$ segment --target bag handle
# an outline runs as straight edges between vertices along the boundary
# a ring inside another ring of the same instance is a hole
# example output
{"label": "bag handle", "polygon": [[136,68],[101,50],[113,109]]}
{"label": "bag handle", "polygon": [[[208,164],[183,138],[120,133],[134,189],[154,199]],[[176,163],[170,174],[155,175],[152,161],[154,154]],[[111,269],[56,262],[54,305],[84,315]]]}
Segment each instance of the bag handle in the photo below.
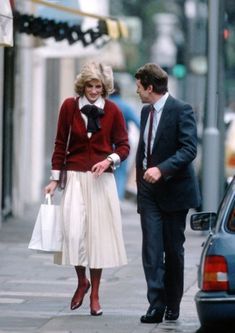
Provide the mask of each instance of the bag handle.
{"label": "bag handle", "polygon": [[52,205],[52,200],[51,195],[52,194],[48,193],[45,195],[45,199],[48,205]]}
{"label": "bag handle", "polygon": [[75,98],[75,103],[71,119],[69,130],[67,138],[66,146],[65,151],[64,162],[63,166],[65,167],[67,162],[68,149],[69,149],[71,134],[73,121],[74,119],[75,112],[77,109],[77,105],[78,97]]}

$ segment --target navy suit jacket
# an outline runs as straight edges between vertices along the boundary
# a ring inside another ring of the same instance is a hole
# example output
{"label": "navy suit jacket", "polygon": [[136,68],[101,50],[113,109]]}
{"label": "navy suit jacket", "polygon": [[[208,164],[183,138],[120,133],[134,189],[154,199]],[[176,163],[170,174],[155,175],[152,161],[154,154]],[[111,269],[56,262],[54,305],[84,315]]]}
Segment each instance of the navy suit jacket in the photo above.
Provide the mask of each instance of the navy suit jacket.
{"label": "navy suit jacket", "polygon": [[[192,163],[196,156],[197,152],[197,131],[194,113],[191,106],[182,101],[176,99],[169,95],[164,106],[153,145],[151,162],[151,166],[155,166],[159,168],[162,174],[161,179],[155,183],[150,185],[151,191],[155,196],[157,204],[165,211],[176,211],[200,206],[201,201],[198,182]],[[143,177],[143,161],[145,144],[143,138],[144,132],[150,109],[149,105],[142,107],[141,116],[141,120],[140,135],[136,158],[137,178],[138,193],[140,190],[140,177]],[[141,203],[137,194],[138,211],[141,212]]]}

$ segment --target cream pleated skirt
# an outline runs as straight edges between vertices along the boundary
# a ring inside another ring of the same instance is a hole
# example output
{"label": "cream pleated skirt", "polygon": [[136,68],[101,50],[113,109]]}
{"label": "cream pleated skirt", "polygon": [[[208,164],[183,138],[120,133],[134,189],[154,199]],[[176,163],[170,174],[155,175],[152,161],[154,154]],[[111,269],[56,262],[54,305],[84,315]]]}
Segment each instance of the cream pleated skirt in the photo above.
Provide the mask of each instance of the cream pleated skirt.
{"label": "cream pleated skirt", "polygon": [[84,172],[68,171],[67,180],[67,184],[63,194],[61,202],[62,222],[64,233],[64,239],[62,252],[54,254],[54,263],[59,264],[78,266],[87,266],[91,268],[105,268],[125,265],[127,261],[123,238],[122,229],[120,207],[116,187],[114,176],[112,173],[103,173],[100,177],[96,177],[90,172]]}

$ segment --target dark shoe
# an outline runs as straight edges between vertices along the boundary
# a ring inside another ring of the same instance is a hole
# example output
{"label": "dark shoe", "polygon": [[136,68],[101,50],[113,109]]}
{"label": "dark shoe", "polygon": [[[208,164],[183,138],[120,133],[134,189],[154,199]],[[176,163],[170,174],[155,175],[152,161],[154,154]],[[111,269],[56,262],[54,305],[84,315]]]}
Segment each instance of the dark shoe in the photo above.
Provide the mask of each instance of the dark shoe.
{"label": "dark shoe", "polygon": [[101,308],[100,309],[96,311],[97,310],[92,310],[91,308],[90,314],[93,316],[99,316],[103,314],[103,312]]}
{"label": "dark shoe", "polygon": [[141,316],[140,320],[142,324],[143,323],[158,323],[162,322],[164,313],[165,312],[158,309],[152,309],[147,311],[146,315]]}
{"label": "dark shoe", "polygon": [[168,308],[167,307],[165,314],[165,320],[172,321],[174,321],[178,319],[179,315],[179,309],[173,309],[175,310]]}
{"label": "dark shoe", "polygon": [[79,286],[75,292],[73,297],[71,301],[71,310],[74,310],[78,308],[82,305],[85,294],[87,293],[90,287],[90,283],[88,279],[87,282],[87,286],[84,288],[80,287]]}

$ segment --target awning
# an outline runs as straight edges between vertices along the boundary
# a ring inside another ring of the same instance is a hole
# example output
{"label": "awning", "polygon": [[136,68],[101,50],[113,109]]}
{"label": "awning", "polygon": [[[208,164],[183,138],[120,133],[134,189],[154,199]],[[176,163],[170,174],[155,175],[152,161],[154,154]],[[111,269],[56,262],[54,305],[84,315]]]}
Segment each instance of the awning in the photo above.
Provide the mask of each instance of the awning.
{"label": "awning", "polygon": [[12,12],[11,5],[9,0],[1,0],[0,3],[0,46],[8,46],[12,47],[13,45],[13,17]]}
{"label": "awning", "polygon": [[[123,38],[127,38],[128,36],[128,30],[125,22],[121,20],[101,15],[84,12],[83,12],[76,8],[73,8],[67,5],[68,6],[59,5],[55,3],[51,3],[47,1],[43,0],[31,0],[32,3],[39,5],[45,6],[54,9],[52,10],[57,10],[74,15],[77,15],[83,17],[88,17],[104,21],[107,27],[108,32],[109,36],[113,39]],[[64,2],[64,0],[62,0],[62,5]],[[72,4],[73,0],[71,3]]]}

